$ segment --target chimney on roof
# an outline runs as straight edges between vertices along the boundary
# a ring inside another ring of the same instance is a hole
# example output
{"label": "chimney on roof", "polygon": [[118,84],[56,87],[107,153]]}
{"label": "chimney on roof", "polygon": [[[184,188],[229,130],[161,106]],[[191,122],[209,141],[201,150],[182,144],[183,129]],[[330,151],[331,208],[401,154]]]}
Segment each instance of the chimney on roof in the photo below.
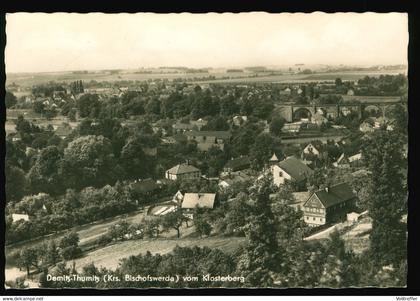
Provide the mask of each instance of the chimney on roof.
{"label": "chimney on roof", "polygon": [[325,187],[325,190],[328,194],[329,191],[329,185]]}

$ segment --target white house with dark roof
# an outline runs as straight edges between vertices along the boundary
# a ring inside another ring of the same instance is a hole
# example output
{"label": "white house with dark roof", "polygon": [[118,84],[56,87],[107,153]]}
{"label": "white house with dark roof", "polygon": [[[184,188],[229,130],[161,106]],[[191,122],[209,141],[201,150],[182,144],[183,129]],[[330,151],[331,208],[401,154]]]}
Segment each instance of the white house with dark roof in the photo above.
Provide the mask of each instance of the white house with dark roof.
{"label": "white house with dark roof", "polygon": [[200,170],[197,168],[191,165],[183,163],[184,164],[179,164],[173,167],[165,172],[165,178],[171,180],[192,179],[196,179],[200,178],[201,174]]}
{"label": "white house with dark roof", "polygon": [[292,181],[296,183],[299,187],[304,188],[305,184],[308,177],[313,174],[313,170],[310,168],[300,160],[294,157],[289,157],[284,160],[278,163],[271,166],[271,172],[273,177],[273,181],[276,186],[284,185],[288,181]]}
{"label": "white house with dark roof", "polygon": [[347,183],[342,183],[333,186],[324,188],[314,192],[304,204],[303,206],[304,220],[309,226],[319,226],[339,220],[341,218],[346,217],[346,214],[353,211],[355,202],[357,198],[352,189]]}

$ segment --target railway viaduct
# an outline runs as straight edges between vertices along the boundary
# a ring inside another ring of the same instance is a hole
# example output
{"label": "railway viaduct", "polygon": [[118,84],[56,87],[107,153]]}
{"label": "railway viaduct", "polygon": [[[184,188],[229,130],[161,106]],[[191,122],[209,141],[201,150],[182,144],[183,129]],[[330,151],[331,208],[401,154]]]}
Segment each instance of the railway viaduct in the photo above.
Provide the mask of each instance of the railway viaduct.
{"label": "railway viaduct", "polygon": [[334,119],[340,116],[346,115],[351,112],[356,112],[361,119],[364,112],[368,112],[373,110],[378,112],[379,111],[384,118],[387,115],[390,109],[397,105],[404,105],[405,103],[401,101],[388,101],[384,102],[378,101],[376,102],[354,103],[326,104],[296,104],[292,103],[276,104],[276,111],[288,122],[300,120],[300,118],[310,118],[318,112],[322,112],[325,117]]}

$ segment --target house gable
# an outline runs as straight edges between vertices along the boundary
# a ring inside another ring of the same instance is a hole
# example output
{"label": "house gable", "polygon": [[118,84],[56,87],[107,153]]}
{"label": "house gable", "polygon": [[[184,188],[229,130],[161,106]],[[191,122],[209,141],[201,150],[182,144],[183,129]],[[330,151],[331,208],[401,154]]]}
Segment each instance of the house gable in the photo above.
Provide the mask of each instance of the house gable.
{"label": "house gable", "polygon": [[313,194],[306,202],[304,205],[304,207],[319,208],[323,208],[325,209],[324,205],[322,203],[319,199],[316,194]]}

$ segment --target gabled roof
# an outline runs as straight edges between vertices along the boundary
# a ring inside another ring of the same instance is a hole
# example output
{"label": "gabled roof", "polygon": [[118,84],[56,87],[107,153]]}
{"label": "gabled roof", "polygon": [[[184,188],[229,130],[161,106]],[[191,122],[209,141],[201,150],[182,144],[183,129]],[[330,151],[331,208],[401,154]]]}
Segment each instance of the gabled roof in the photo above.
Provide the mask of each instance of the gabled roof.
{"label": "gabled roof", "polygon": [[274,152],[273,155],[270,159],[270,161],[273,161],[278,162],[279,161],[278,158]]}
{"label": "gabled roof", "polygon": [[226,139],[231,137],[231,133],[228,131],[190,131],[184,134],[187,136],[199,136],[214,137],[219,138]]}
{"label": "gabled roof", "polygon": [[214,206],[215,199],[216,195],[215,193],[185,193],[181,207],[185,209],[192,209],[197,207],[200,208],[211,208],[211,210]]}
{"label": "gabled roof", "polygon": [[306,165],[300,160],[294,157],[290,157],[278,163],[277,165],[291,176],[294,180],[299,181],[301,181],[307,178],[307,176],[313,173],[313,170]]}
{"label": "gabled roof", "polygon": [[313,140],[315,141],[312,141],[308,144],[305,146],[307,147],[311,145],[314,148],[319,151],[322,151],[325,147],[325,146],[322,142],[318,140]]}
{"label": "gabled roof", "polygon": [[343,153],[342,153],[335,163],[339,164],[348,163],[348,159],[346,155]]}
{"label": "gabled roof", "polygon": [[326,208],[330,207],[336,204],[340,203],[356,198],[356,196],[353,192],[352,188],[346,183],[342,183],[330,187],[327,189],[322,189],[317,191],[312,195],[315,195],[323,205]]}
{"label": "gabled roof", "polygon": [[302,203],[306,202],[309,198],[311,196],[309,191],[304,191],[302,192],[292,192],[293,198],[294,196],[295,202],[293,203]]}
{"label": "gabled roof", "polygon": [[171,126],[175,129],[186,130],[191,130],[195,127],[194,126],[193,124],[178,123],[176,123]]}
{"label": "gabled roof", "polygon": [[166,171],[172,174],[176,175],[188,173],[199,172],[200,170],[192,165],[186,164],[182,163],[184,164],[179,164],[175,166],[168,170]]}
{"label": "gabled roof", "polygon": [[233,169],[242,167],[250,164],[250,158],[247,156],[243,156],[231,160],[226,163],[225,168],[233,168]]}
{"label": "gabled roof", "polygon": [[362,153],[357,153],[359,154],[356,154],[348,158],[349,162],[352,162],[357,161],[362,159]]}

